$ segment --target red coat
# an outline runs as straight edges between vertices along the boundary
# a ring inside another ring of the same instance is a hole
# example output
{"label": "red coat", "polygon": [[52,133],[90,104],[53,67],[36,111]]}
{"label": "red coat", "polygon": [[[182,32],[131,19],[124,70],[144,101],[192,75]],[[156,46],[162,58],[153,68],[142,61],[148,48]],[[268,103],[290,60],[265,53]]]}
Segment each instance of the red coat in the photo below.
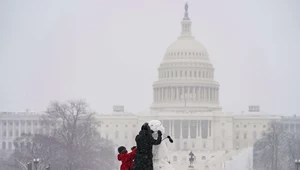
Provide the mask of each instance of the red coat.
{"label": "red coat", "polygon": [[136,154],[136,147],[132,152],[128,153],[118,154],[117,159],[118,157],[118,160],[122,162],[121,165],[120,170],[132,170],[133,162],[134,159]]}

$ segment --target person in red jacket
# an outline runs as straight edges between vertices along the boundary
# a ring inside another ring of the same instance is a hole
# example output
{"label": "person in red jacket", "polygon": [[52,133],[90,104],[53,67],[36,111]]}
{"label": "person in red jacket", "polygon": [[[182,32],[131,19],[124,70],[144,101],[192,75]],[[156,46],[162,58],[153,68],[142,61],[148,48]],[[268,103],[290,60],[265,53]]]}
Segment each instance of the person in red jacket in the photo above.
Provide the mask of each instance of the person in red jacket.
{"label": "person in red jacket", "polygon": [[118,149],[118,151],[119,153],[117,157],[120,162],[121,160],[121,163],[120,170],[132,170],[133,162],[134,159],[136,154],[136,149],[137,148],[133,147],[132,152],[128,153],[127,149],[125,148],[127,147],[121,146]]}

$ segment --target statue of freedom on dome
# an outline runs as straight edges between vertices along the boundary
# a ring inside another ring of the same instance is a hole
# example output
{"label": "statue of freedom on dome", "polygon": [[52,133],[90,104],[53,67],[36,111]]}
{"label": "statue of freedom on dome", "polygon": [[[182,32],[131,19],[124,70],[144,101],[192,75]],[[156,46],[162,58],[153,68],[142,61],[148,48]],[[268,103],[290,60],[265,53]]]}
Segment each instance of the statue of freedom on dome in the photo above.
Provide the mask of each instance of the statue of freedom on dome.
{"label": "statue of freedom on dome", "polygon": [[185,8],[185,12],[188,12],[188,3],[186,1]]}

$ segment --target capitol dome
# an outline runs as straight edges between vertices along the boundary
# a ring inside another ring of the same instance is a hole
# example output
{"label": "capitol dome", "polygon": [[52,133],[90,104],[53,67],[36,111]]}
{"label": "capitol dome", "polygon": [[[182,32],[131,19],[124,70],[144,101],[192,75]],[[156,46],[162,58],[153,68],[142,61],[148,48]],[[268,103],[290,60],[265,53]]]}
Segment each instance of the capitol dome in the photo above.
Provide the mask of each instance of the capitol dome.
{"label": "capitol dome", "polygon": [[188,6],[186,3],[184,17],[181,23],[181,34],[176,41],[169,46],[165,52],[163,60],[158,69],[159,74],[158,79],[153,85],[153,103],[151,107],[152,111],[171,111],[180,112],[184,111],[193,112],[198,112],[217,111],[221,110],[219,103],[219,83],[214,80],[214,70],[213,66],[210,62],[208,52],[204,46],[192,36],[191,29],[191,25],[192,23],[188,15]]}
{"label": "capitol dome", "polygon": [[195,38],[191,36],[186,37],[180,36],[178,39],[167,48],[164,58],[164,60],[182,59],[201,60],[208,60],[208,54],[206,49],[199,41],[195,40]]}

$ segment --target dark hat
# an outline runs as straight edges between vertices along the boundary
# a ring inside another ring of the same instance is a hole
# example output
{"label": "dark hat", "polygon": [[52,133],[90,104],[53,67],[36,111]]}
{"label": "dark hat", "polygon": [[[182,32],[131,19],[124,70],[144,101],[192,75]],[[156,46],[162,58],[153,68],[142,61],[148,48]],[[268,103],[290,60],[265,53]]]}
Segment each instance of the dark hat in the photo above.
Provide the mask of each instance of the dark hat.
{"label": "dark hat", "polygon": [[126,149],[126,147],[122,146],[121,146],[119,147],[118,148],[118,153],[122,153],[124,149],[125,151]]}
{"label": "dark hat", "polygon": [[144,130],[149,131],[150,129],[150,127],[148,123],[147,122],[143,124],[141,128],[141,130]]}

